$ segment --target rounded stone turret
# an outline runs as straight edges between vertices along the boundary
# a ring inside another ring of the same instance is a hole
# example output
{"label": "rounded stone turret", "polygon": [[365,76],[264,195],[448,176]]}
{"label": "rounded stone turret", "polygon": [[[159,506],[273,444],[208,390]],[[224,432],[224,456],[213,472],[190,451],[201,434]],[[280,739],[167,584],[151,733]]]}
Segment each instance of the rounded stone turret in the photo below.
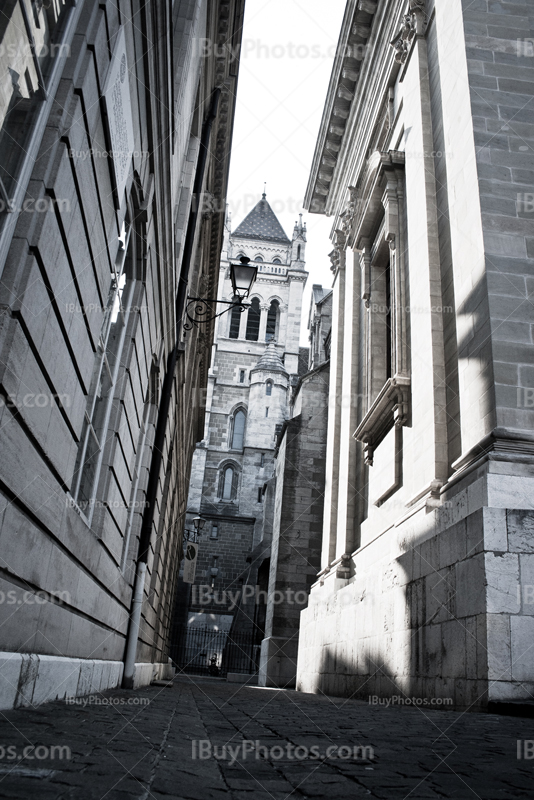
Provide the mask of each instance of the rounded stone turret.
{"label": "rounded stone turret", "polygon": [[276,426],[284,422],[288,413],[288,396],[289,376],[277,351],[275,341],[268,344],[256,365],[250,372],[250,392],[249,397],[247,431],[246,435],[247,445],[252,447],[273,448]]}

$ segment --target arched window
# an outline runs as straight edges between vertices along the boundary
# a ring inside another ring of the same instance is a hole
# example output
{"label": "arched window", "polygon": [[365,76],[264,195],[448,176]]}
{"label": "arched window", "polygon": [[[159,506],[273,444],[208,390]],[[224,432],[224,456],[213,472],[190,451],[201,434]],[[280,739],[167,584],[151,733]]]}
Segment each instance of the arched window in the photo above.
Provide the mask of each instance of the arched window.
{"label": "arched window", "polygon": [[232,465],[226,465],[221,470],[219,478],[218,497],[224,501],[229,501],[234,500],[237,496],[238,472]]}
{"label": "arched window", "polygon": [[235,339],[239,339],[240,320],[242,311],[240,306],[235,306],[231,312],[230,319],[229,338]]}
{"label": "arched window", "polygon": [[232,449],[242,450],[244,445],[244,435],[245,431],[246,415],[243,410],[239,410],[234,416],[231,445]]}
{"label": "arched window", "polygon": [[261,313],[260,308],[260,302],[258,298],[253,298],[248,313],[246,332],[246,339],[250,341],[258,341],[259,336],[260,318]]}
{"label": "arched window", "polygon": [[300,260],[301,256],[301,245],[298,245],[297,252],[297,260]]}
{"label": "arched window", "polygon": [[271,396],[272,394],[273,382],[269,380],[266,383],[266,394],[267,396]]}
{"label": "arched window", "polygon": [[224,471],[222,498],[222,499],[227,500],[232,500],[232,491],[233,485],[234,471],[232,467],[228,466]]}
{"label": "arched window", "polygon": [[277,331],[277,325],[279,309],[279,304],[277,300],[273,300],[270,305],[267,317],[266,332],[266,341],[269,342],[275,339]]}
{"label": "arched window", "polygon": [[256,261],[254,262],[263,262],[263,257],[261,255],[257,255],[254,260]]}
{"label": "arched window", "polygon": [[278,258],[274,258],[273,261],[274,264],[276,264],[280,265],[282,263],[280,259]]}

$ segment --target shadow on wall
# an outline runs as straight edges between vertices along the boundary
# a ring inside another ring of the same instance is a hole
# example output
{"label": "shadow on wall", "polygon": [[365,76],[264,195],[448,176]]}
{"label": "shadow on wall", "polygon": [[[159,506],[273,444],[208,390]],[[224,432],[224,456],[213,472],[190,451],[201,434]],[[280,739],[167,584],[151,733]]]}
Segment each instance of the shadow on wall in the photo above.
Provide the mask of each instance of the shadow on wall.
{"label": "shadow on wall", "polygon": [[[300,668],[299,689],[340,696],[351,696],[377,703],[379,698],[394,698],[398,704],[461,709],[486,705],[488,697],[488,641],[484,560],[499,556],[483,553],[484,534],[483,517],[501,509],[480,509],[462,520],[451,524],[450,516],[461,507],[464,498],[458,497],[458,504],[440,510],[440,525],[430,524],[426,535],[422,535],[394,560],[380,563],[364,573],[356,560],[357,574],[363,575],[356,582],[341,589],[316,610],[316,619],[309,621],[308,626],[320,625],[323,643],[315,653],[315,662],[305,640],[302,654],[304,663],[310,663],[310,671]],[[305,627],[303,638],[312,640],[313,633]],[[432,519],[437,519],[437,512],[432,512]],[[407,698],[415,698],[414,703],[407,702]],[[314,663],[320,665],[315,673]],[[515,585],[508,587],[515,592]]]}

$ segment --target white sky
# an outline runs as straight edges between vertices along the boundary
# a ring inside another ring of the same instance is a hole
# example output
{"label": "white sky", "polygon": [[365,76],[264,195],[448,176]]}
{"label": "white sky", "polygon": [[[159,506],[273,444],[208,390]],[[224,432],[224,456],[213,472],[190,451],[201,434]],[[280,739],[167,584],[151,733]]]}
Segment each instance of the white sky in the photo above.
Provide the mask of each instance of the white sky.
{"label": "white sky", "polygon": [[[346,0],[247,0],[246,4],[228,197],[234,230],[260,198],[265,181],[267,185],[267,198],[290,239],[304,198]],[[304,213],[308,231],[305,265],[309,275],[304,295],[301,335],[301,345],[308,345],[307,322],[312,284],[317,283],[330,288],[332,276],[328,254],[333,249],[329,239],[333,219],[321,215]]]}

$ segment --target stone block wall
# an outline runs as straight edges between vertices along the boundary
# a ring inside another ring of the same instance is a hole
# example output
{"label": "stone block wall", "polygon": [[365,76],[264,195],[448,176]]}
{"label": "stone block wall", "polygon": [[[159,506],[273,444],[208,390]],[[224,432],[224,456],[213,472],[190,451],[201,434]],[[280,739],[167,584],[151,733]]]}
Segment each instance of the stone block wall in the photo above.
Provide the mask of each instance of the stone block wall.
{"label": "stone block wall", "polygon": [[320,565],[326,457],[326,424],[325,414],[328,404],[328,380],[329,366],[327,362],[304,377],[292,406],[298,413],[289,420],[280,442],[276,460],[276,485],[265,635],[262,644],[259,685],[287,687],[295,685],[296,676],[300,613],[307,603],[310,590]]}
{"label": "stone block wall", "polygon": [[437,707],[473,708],[497,700],[520,699],[534,690],[530,653],[534,631],[533,544],[534,500],[524,509],[503,508],[491,487],[504,477],[498,466],[495,470],[483,468],[452,489],[441,507],[428,514],[423,509],[358,552],[353,579],[336,584],[331,576],[312,592],[309,606],[302,614],[300,638],[298,689],[333,694],[354,694],[365,699],[373,695],[388,697],[401,693]]}
{"label": "stone block wall", "polygon": [[[298,688],[329,693],[390,696],[401,693],[470,709],[497,700],[529,698],[534,684],[532,661],[531,559],[534,504],[534,434],[532,264],[532,161],[534,74],[534,13],[531,2],[448,1],[410,2],[408,41],[400,39],[395,59],[389,45],[406,23],[407,4],[392,0],[378,7],[372,23],[374,39],[358,74],[346,128],[352,133],[342,138],[325,207],[335,220],[332,372],[322,570],[311,592],[309,607],[302,613],[299,646]],[[397,282],[406,282],[394,299],[396,320],[406,311],[405,330],[393,343],[407,348],[406,371],[410,386],[407,417],[397,405],[390,420],[387,404],[374,403],[375,378],[373,299],[380,292],[366,272],[380,256],[382,218]],[[382,216],[369,213],[374,149],[386,160],[403,151],[399,218],[392,214],[386,196],[393,182],[391,171],[375,197]],[[346,400],[345,384],[359,400],[356,424],[363,426],[355,481],[347,464],[349,411],[336,404]],[[353,309],[347,314],[348,272],[353,248],[363,281]],[[358,490],[353,548],[348,525],[338,523],[350,514],[340,482]],[[323,173],[312,176],[309,192],[325,190]],[[358,355],[348,380],[345,355],[353,347]],[[330,131],[322,130],[317,155]]]}

